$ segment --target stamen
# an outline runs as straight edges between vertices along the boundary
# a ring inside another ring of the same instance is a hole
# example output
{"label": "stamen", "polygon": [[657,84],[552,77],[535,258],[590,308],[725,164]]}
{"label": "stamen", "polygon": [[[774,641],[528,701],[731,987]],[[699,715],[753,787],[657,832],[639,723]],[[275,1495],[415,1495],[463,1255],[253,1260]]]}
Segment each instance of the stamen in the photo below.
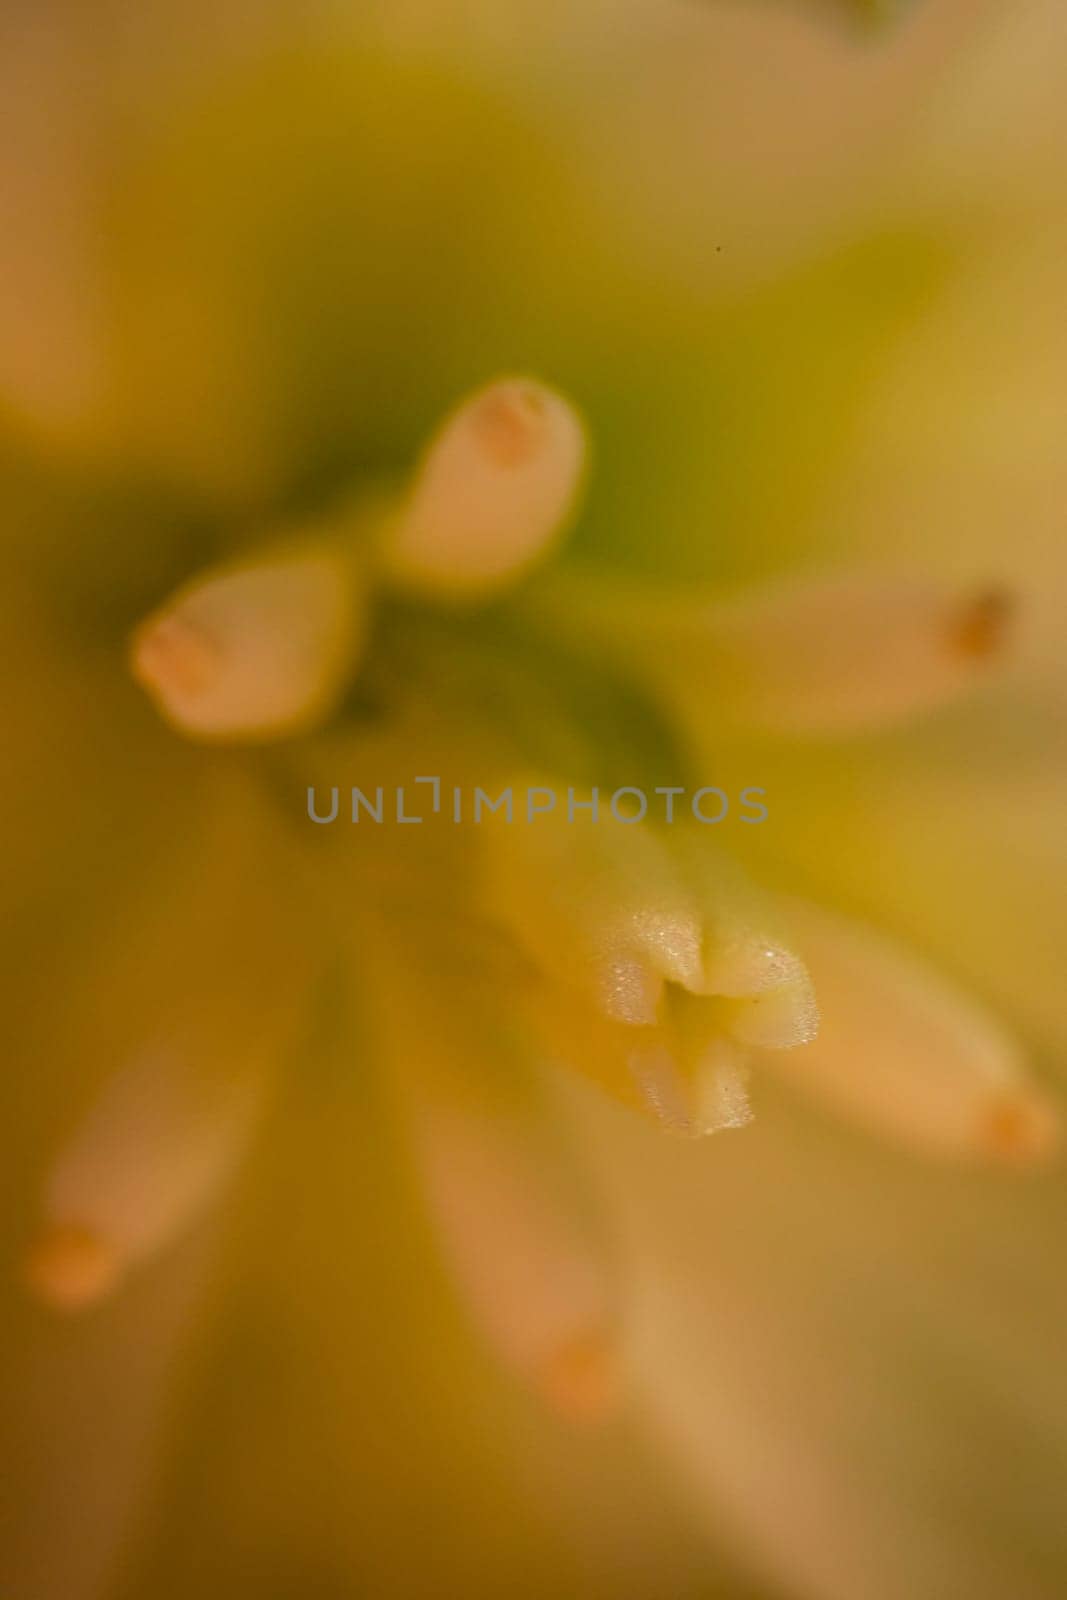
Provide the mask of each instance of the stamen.
{"label": "stamen", "polygon": [[1060,1120],[1049,1103],[1032,1089],[1019,1089],[984,1108],[978,1146],[987,1150],[992,1157],[1010,1164],[1029,1164],[1050,1158],[1059,1148],[1061,1136]]}
{"label": "stamen", "polygon": [[[411,1124],[427,1199],[443,1253],[478,1325],[507,1365],[569,1410],[590,1410],[594,1399],[607,1399],[609,1371],[617,1338],[610,1272],[603,1257],[604,1245],[586,1227],[582,1196],[568,1194],[574,1179],[546,1118],[530,1125],[528,1107],[519,1120],[471,1100],[446,1106],[431,1093],[411,1109]],[[492,1069],[487,1060],[476,1064],[488,1077]]]}
{"label": "stamen", "polygon": [[965,656],[980,662],[993,659],[1003,650],[1007,634],[1016,609],[1013,597],[1002,589],[989,589],[964,606],[951,636],[955,647]]}
{"label": "stamen", "polygon": [[[294,913],[300,908],[296,874],[286,857],[287,838],[253,787],[228,768],[208,775],[202,788],[190,792],[173,840],[162,842],[158,870],[141,879],[136,895],[109,908],[107,928],[78,957],[62,988],[63,1005],[41,1022],[40,1048],[76,1081],[96,1085],[84,1106],[76,1106],[42,1187],[39,1222],[25,1263],[28,1283],[42,1298],[65,1310],[89,1306],[113,1290],[129,1270],[160,1252],[211,1203],[237,1165],[258,1122],[278,1058],[290,1047],[306,993],[314,946]],[[276,876],[262,871],[267,848],[279,870]]]}
{"label": "stamen", "polygon": [[790,912],[819,994],[823,1023],[817,1041],[783,1055],[765,1057],[767,1064],[777,1061],[782,1077],[886,1137],[930,1153],[1031,1164],[1051,1154],[1059,1139],[1061,1115],[1029,1079],[1014,1041],[974,1002],[889,939],[807,903],[791,902]]}
{"label": "stamen", "polygon": [[576,412],[563,397],[530,379],[501,380],[463,403],[444,424],[426,452],[409,495],[389,529],[383,553],[386,570],[397,587],[446,598],[481,600],[513,581],[544,556],[573,514],[584,474],[586,451],[585,431]]}
{"label": "stamen", "polygon": [[48,1186],[42,1230],[28,1257],[27,1276],[30,1286],[59,1309],[81,1310],[112,1291],[130,1266],[158,1252],[206,1206],[239,1158],[258,1111],[262,1083],[258,1076],[216,1077],[177,1057],[147,1054],[109,1085],[54,1167]]}
{"label": "stamen", "polygon": [[548,408],[545,392],[532,383],[513,382],[496,384],[473,403],[471,426],[487,457],[502,469],[514,469],[525,465],[535,458],[542,444],[548,421]]}
{"label": "stamen", "polygon": [[131,669],[138,682],[151,693],[168,694],[180,699],[193,699],[204,696],[217,681],[223,666],[223,658],[220,642],[180,615],[162,615],[155,621],[142,625],[135,634],[131,650]]}
{"label": "stamen", "polygon": [[1006,592],[993,588],[963,599],[939,582],[889,574],[848,573],[784,584],[725,600],[656,593],[629,585],[585,585],[572,579],[546,587],[536,600],[558,629],[588,645],[590,641],[648,679],[678,715],[699,749],[716,726],[733,725],[775,734],[838,736],[902,722],[940,707],[969,692],[1004,655],[1014,606]]}
{"label": "stamen", "polygon": [[575,1422],[600,1422],[614,1411],[619,1398],[620,1381],[618,1338],[614,1329],[594,1330],[559,1345],[545,1360],[536,1379],[538,1388],[557,1413]]}
{"label": "stamen", "polygon": [[855,574],[802,583],[713,608],[707,618],[709,646],[734,717],[766,730],[796,734],[846,734],[906,720],[949,702],[970,689],[982,671],[1000,655],[1005,641],[1010,605],[1003,593],[991,591],[963,604],[938,585],[917,580]]}
{"label": "stamen", "polygon": [[210,571],[193,580],[136,630],[131,643],[130,668],[167,720],[190,737],[208,740],[261,739],[299,731],[315,724],[329,713],[346,684],[362,644],[365,589],[350,551],[323,542],[265,552],[249,560]]}
{"label": "stamen", "polygon": [[477,1326],[503,1362],[567,1416],[575,1420],[602,1416],[614,1400],[619,1333],[614,1263],[596,1205],[568,1143],[562,1117],[539,1073],[519,1049],[508,996],[498,993],[499,974],[437,957],[432,965],[416,966],[410,948],[421,936],[412,929],[406,958],[398,959],[383,938],[372,956],[380,1052],[391,1070],[430,1215],[445,1260]]}
{"label": "stamen", "polygon": [[113,1245],[84,1228],[68,1224],[57,1224],[44,1233],[29,1254],[26,1265],[26,1284],[37,1297],[61,1311],[79,1311],[104,1298],[112,1292],[121,1278],[124,1263]]}

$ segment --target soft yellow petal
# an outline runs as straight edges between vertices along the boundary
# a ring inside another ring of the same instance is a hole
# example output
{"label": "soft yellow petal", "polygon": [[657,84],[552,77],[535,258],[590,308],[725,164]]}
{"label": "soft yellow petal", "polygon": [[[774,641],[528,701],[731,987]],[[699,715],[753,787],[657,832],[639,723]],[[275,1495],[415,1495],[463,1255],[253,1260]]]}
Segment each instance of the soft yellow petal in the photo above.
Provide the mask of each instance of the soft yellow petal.
{"label": "soft yellow petal", "polygon": [[139,1540],[171,1464],[176,1407],[187,1401],[211,1324],[220,1240],[210,1227],[169,1261],[165,1270],[103,1309],[90,1326],[67,1327],[31,1305],[15,1303],[16,1285],[9,1285],[3,1306],[5,1346],[0,1396],[7,1464],[4,1492],[4,1537],[0,1545],[0,1594],[44,1600],[97,1600],[130,1571],[131,1549]]}
{"label": "soft yellow petal", "polygon": [[957,1596],[986,1600],[1060,1594],[1060,1464],[1067,1408],[1061,1351],[1067,1295],[1056,1265],[1065,1222],[1064,1185],[1052,1174],[1025,1181],[930,1165],[860,1138],[853,1129],[822,1122],[772,1083],[764,1085],[758,1120],[742,1139],[722,1140],[713,1152],[665,1140],[576,1083],[573,1094],[637,1283],[631,1343],[634,1383],[698,1520],[724,1528],[748,1553],[757,1590],[853,1600]]}

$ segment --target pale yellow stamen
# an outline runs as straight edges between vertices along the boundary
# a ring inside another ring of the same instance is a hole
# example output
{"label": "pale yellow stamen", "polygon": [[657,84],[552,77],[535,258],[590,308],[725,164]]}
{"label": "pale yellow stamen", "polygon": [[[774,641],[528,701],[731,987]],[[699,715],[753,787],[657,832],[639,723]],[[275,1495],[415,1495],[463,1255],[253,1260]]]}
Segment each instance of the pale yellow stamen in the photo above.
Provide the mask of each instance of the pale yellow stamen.
{"label": "pale yellow stamen", "polygon": [[[424,930],[392,928],[392,938],[365,932],[356,959],[380,1009],[377,1046],[397,1093],[418,1179],[441,1252],[475,1326],[504,1365],[570,1417],[590,1417],[605,1410],[614,1396],[613,1369],[619,1334],[613,1253],[601,1227],[598,1210],[542,1073],[519,1047],[512,997],[498,994],[498,984],[509,980],[495,962],[485,969],[425,938]],[[421,947],[425,966],[413,962],[412,949]]]}
{"label": "pale yellow stamen", "polygon": [[182,588],[155,614],[135,629],[130,650],[130,669],[170,723],[189,736],[207,740],[262,739],[307,729],[329,713],[345,686],[364,640],[366,594],[356,558],[340,545],[314,542],[269,550],[240,562],[207,571]]}
{"label": "pale yellow stamen", "polygon": [[1029,1164],[1048,1156],[1058,1143],[1061,1116],[1030,1079],[1016,1043],[979,1005],[890,939],[859,924],[805,903],[791,902],[790,913],[819,995],[824,1023],[817,1041],[766,1061],[778,1063],[781,1076],[882,1135],[929,1153]]}
{"label": "pale yellow stamen", "polygon": [[990,590],[962,603],[943,586],[904,577],[854,574],[799,583],[711,608],[707,617],[708,655],[734,717],[770,731],[807,734],[845,734],[905,720],[951,701],[972,686],[980,672],[1001,654],[1006,638],[1011,606],[1003,594]]}
{"label": "pale yellow stamen", "polygon": [[388,525],[381,550],[386,576],[399,588],[444,599],[475,600],[491,596],[545,556],[573,513],[584,475],[586,448],[584,429],[576,412],[562,396],[528,378],[502,380],[464,402],[442,427],[427,450],[408,495]]}
{"label": "pale yellow stamen", "polygon": [[671,595],[629,585],[582,584],[571,578],[544,589],[537,602],[561,630],[587,646],[592,640],[627,669],[651,681],[701,749],[714,729],[725,724],[785,735],[843,736],[905,721],[947,704],[970,691],[1005,653],[1014,608],[1009,596],[995,588],[964,597],[943,582],[887,573],[847,573],[795,580],[729,598]]}
{"label": "pale yellow stamen", "polygon": [[531,462],[544,447],[549,420],[549,408],[546,394],[537,386],[527,381],[497,384],[473,404],[471,421],[472,431],[484,450],[486,457],[501,468],[514,470]]}
{"label": "pale yellow stamen", "polygon": [[[569,1376],[568,1405],[576,1403],[579,1373],[574,1358],[576,1351],[600,1348],[605,1366],[612,1337],[604,1320],[610,1300],[600,1245],[585,1227],[580,1204],[571,1205],[570,1180],[543,1125],[524,1126],[475,1103],[443,1105],[432,1095],[412,1104],[412,1127],[422,1178],[442,1250],[477,1324],[506,1363],[531,1382],[547,1389],[554,1374],[554,1397],[564,1397],[564,1378]],[[594,1373],[590,1366],[583,1379],[591,1394]],[[493,1066],[486,1060],[480,1068],[490,1075]]]}
{"label": "pale yellow stamen", "polygon": [[[127,1271],[149,1261],[189,1228],[225,1187],[257,1126],[276,1063],[289,1046],[302,1013],[315,942],[293,919],[299,904],[285,831],[241,766],[209,764],[159,842],[155,868],[147,861],[136,891],[117,889],[100,923],[75,951],[54,989],[63,999],[40,1016],[38,1030],[41,1054],[74,1090],[42,1177],[36,1229],[27,1267],[30,1284],[46,1299],[73,1305],[106,1295]],[[274,861],[278,872],[264,872],[264,861]]]}
{"label": "pale yellow stamen", "polygon": [[220,643],[190,621],[178,615],[164,615],[137,628],[131,642],[130,664],[134,677],[145,689],[165,702],[177,703],[205,695],[217,679],[223,663]]}
{"label": "pale yellow stamen", "polygon": [[233,1073],[206,1071],[180,1054],[150,1050],[112,1078],[56,1160],[48,1181],[40,1239],[29,1257],[28,1280],[49,1300],[73,1308],[103,1296],[114,1287],[127,1268],[157,1253],[188,1225],[215,1195],[239,1158],[258,1113],[263,1082],[259,1072]]}

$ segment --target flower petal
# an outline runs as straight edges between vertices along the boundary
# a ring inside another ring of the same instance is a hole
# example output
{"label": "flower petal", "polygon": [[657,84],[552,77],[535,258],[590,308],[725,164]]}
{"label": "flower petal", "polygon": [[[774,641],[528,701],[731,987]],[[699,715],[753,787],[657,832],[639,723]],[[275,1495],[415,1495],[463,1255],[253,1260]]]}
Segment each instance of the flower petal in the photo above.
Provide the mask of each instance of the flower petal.
{"label": "flower petal", "polygon": [[643,1413],[662,1434],[668,1464],[689,1478],[697,1519],[721,1529],[743,1555],[759,1592],[803,1594],[833,1600],[899,1600],[903,1596],[1055,1599],[1063,1586],[1059,1474],[1067,1405],[1061,1358],[1066,1293],[1057,1266],[1066,1213],[1062,1183],[1051,1174],[1018,1183],[902,1158],[808,1114],[774,1083],[765,1086],[757,1122],[742,1140],[723,1140],[713,1154],[657,1138],[636,1119],[621,1117],[604,1098],[573,1090],[634,1281],[632,1364]]}

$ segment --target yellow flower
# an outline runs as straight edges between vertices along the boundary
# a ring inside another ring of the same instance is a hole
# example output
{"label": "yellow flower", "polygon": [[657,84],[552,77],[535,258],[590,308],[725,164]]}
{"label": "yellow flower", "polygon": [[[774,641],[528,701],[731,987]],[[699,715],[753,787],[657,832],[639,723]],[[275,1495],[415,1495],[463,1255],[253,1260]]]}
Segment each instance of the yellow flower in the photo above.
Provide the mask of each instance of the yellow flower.
{"label": "yellow flower", "polygon": [[[964,895],[927,912],[892,824],[900,786],[880,796],[867,755],[916,749],[927,793],[982,795],[930,758],[1009,682],[1021,624],[1010,550],[946,562],[872,547],[812,567],[799,529],[838,468],[857,394],[891,342],[878,312],[867,358],[840,352],[867,327],[866,289],[922,312],[958,242],[863,239],[812,263],[784,200],[764,283],[706,289],[707,238],[633,240],[596,186],[619,180],[596,143],[617,85],[582,118],[553,101],[531,130],[515,107],[538,97],[536,65],[482,39],[459,74],[441,43],[405,62],[396,37],[428,38],[413,12],[386,49],[294,56],[221,81],[202,106],[133,116],[146,133],[93,171],[108,204],[96,212],[64,161],[40,166],[42,214],[67,218],[72,195],[99,224],[60,295],[77,340],[44,339],[57,284],[42,284],[42,315],[4,343],[7,675],[13,773],[8,875],[15,1054],[22,1080],[44,1063],[15,1161],[18,1310],[45,1352],[16,1409],[36,1440],[74,1350],[137,1351],[155,1383],[186,1328],[207,1324],[214,1230],[246,1211],[229,1276],[260,1271],[250,1322],[306,1300],[338,1420],[318,1418],[326,1459],[348,1462],[350,1409],[388,1457],[404,1398],[372,1394],[395,1341],[430,1412],[459,1371],[493,1425],[529,1390],[551,1419],[609,1425],[642,1411],[757,1545],[779,1527],[784,1554],[762,1565],[814,1596],[854,1600],[862,1567],[849,1527],[878,1497],[843,1505],[836,1542],[824,1538],[839,1441],[865,1428],[846,1395],[796,1401],[777,1306],[815,1285],[794,1337],[855,1361],[846,1330],[855,1292],[868,1321],[898,1314],[872,1263],[858,1289],[832,1279],[865,1259],[850,1192],[887,1213],[875,1247],[935,1279],[916,1198],[951,1220],[963,1191],[994,1212],[986,1166],[1041,1167],[1057,1147],[1061,1117],[1010,997],[959,981],[976,962],[926,959],[970,914]],[[254,1434],[248,1449],[283,1479],[272,1537],[296,1592],[350,1570],[343,1468],[326,1502]],[[47,1595],[102,1592],[110,1556],[46,1551],[33,1520],[10,1565]],[[129,1405],[103,1480],[121,1502],[159,1417]],[[938,1562],[919,1538],[869,1596],[905,1594]],[[303,1409],[304,1372],[253,1413],[265,1437]],[[684,1592],[695,1557],[670,1576],[615,1572],[617,1594]],[[490,1369],[449,1325],[423,1227]],[[624,48],[669,53],[670,27],[635,8]],[[579,1486],[587,1438],[569,1434],[559,1475]],[[241,1468],[213,1456],[242,1526]],[[47,1498],[75,1470],[64,1447],[43,1473]],[[644,200],[683,213],[694,201],[680,165],[677,192]],[[710,1314],[709,1293],[736,1280],[745,1299]],[[897,1197],[919,1216],[897,1240],[890,1213]],[[864,896],[853,863],[897,882]],[[885,839],[886,866],[863,860],[868,827]],[[804,1173],[792,1217],[782,1199],[791,1172]],[[100,314],[99,282],[110,282],[120,314]],[[717,524],[741,553],[719,564]],[[388,1482],[422,1482],[405,1460]]]}

